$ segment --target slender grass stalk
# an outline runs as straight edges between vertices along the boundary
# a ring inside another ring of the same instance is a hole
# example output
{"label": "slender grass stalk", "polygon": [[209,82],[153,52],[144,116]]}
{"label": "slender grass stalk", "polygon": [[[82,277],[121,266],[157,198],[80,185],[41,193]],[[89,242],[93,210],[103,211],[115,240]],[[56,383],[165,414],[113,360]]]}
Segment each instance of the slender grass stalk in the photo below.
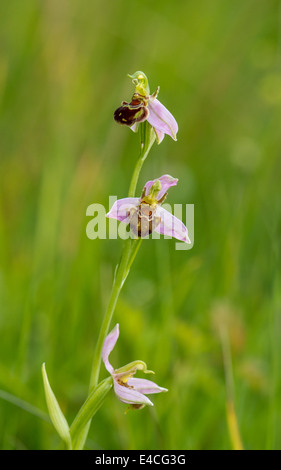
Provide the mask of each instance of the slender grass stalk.
{"label": "slender grass stalk", "polygon": [[281,293],[280,289],[281,281],[281,276],[279,271],[280,259],[278,249],[276,249],[275,253],[272,277],[274,280],[272,284],[272,308],[269,317],[270,352],[271,362],[271,369],[269,387],[269,401],[267,431],[265,450],[272,450],[277,448],[277,439],[279,434],[278,413],[278,408],[280,400],[279,384],[280,364],[280,331],[279,322],[280,320],[279,313],[281,309]]}
{"label": "slender grass stalk", "polygon": [[[129,237],[124,244],[121,260],[117,268],[113,283],[111,293],[106,312],[104,316],[96,346],[92,367],[89,388],[89,393],[93,392],[98,385],[99,376],[102,356],[102,350],[103,344],[108,333],[112,318],[119,295],[141,244],[141,239],[135,240]],[[141,147],[139,157],[135,166],[133,174],[129,188],[128,197],[134,197],[141,169],[155,140],[155,133],[152,127],[146,122],[140,124]],[[88,420],[78,436],[76,438],[76,449],[83,449],[87,436],[91,421],[92,420]]]}
{"label": "slender grass stalk", "polygon": [[237,417],[235,410],[234,403],[233,401],[228,401],[227,399],[226,406],[226,413],[229,432],[232,444],[233,450],[243,450],[243,445],[240,434]]}
{"label": "slender grass stalk", "polygon": [[4,400],[31,414],[47,422],[51,422],[50,421],[49,415],[44,412],[35,406],[24,400],[4,390],[0,389],[0,399]]}
{"label": "slender grass stalk", "polygon": [[226,387],[226,413],[228,428],[233,450],[243,450],[243,445],[240,433],[239,428],[237,417],[235,409],[234,398],[234,386],[232,364],[230,347],[227,329],[225,325],[220,325],[220,334],[224,366]]}

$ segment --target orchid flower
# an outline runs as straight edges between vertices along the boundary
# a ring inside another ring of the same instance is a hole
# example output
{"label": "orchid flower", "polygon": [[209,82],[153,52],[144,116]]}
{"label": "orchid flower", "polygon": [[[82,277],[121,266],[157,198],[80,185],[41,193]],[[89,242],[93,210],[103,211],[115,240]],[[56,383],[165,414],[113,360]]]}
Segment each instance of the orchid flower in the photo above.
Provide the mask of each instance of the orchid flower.
{"label": "orchid flower", "polygon": [[146,394],[153,394],[167,391],[167,389],[160,387],[152,381],[145,379],[133,378],[137,370],[141,370],[145,373],[153,373],[152,371],[148,371],[145,363],[141,361],[135,361],[124,366],[118,369],[114,369],[108,359],[110,354],[114,348],[119,336],[119,325],[118,323],[110,333],[109,333],[104,342],[102,353],[102,357],[106,368],[113,378],[114,388],[117,398],[121,401],[130,405],[134,408],[139,409],[147,405],[153,406],[151,400],[146,397]]}
{"label": "orchid flower", "polygon": [[130,103],[123,101],[120,107],[114,112],[114,119],[120,124],[129,126],[133,131],[137,131],[139,123],[147,120],[154,129],[155,131],[157,143],[161,143],[165,134],[170,135],[175,141],[178,130],[178,125],[174,117],[167,109],[157,98],[160,88],[159,86],[151,96],[149,93],[149,87],[147,78],[143,72],[138,71],[130,77],[135,85],[135,91]]}
{"label": "orchid flower", "polygon": [[137,238],[142,238],[150,234],[154,231],[164,235],[171,236],[184,242],[190,244],[191,242],[188,236],[188,231],[186,227],[180,220],[165,209],[160,206],[166,198],[168,189],[177,184],[178,179],[174,178],[169,175],[164,175],[159,178],[147,182],[140,198],[130,197],[117,200],[113,205],[111,209],[106,216],[130,224],[131,231]]}

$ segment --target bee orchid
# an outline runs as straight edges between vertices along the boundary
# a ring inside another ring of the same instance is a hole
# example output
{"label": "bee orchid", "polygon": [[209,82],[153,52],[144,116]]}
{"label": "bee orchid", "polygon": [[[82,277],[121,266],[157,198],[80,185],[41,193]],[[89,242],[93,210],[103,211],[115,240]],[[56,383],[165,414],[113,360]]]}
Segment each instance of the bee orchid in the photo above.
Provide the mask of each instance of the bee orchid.
{"label": "bee orchid", "polygon": [[159,178],[147,182],[140,198],[132,197],[120,199],[115,202],[107,215],[108,218],[113,218],[131,225],[130,226],[131,232],[138,238],[143,238],[150,234],[154,231],[160,234],[170,236],[186,243],[190,244],[191,242],[188,236],[188,230],[181,220],[174,216],[168,211],[161,206],[165,199],[169,188],[177,184],[178,179],[174,178],[169,175],[164,175]]}
{"label": "bee orchid", "polygon": [[123,101],[120,107],[114,112],[114,119],[120,124],[128,126],[134,131],[137,131],[139,123],[147,120],[154,129],[156,136],[157,144],[161,143],[166,133],[169,135],[175,140],[177,140],[176,136],[178,131],[178,125],[174,117],[167,109],[157,98],[160,87],[151,95],[149,93],[149,87],[147,78],[144,73],[139,71],[128,77],[132,78],[135,85],[135,91],[130,103]]}
{"label": "bee orchid", "polygon": [[142,408],[146,405],[153,406],[152,401],[145,396],[148,394],[153,394],[167,391],[167,389],[160,387],[152,381],[145,379],[133,378],[138,369],[146,373],[153,373],[152,371],[148,371],[145,363],[141,361],[135,361],[124,366],[118,369],[114,369],[108,359],[110,354],[114,348],[119,336],[119,327],[118,323],[110,333],[109,333],[104,342],[102,353],[102,357],[106,368],[113,378],[114,390],[116,395],[119,400],[130,405],[134,408],[138,409]]}

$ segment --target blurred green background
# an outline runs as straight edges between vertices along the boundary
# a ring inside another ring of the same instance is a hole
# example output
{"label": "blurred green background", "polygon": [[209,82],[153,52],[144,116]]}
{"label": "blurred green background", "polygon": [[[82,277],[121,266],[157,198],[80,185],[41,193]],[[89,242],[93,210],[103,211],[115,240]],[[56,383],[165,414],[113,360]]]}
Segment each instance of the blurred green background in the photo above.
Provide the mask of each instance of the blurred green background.
{"label": "blurred green background", "polygon": [[142,69],[148,76],[152,92],[161,85],[159,99],[175,116],[179,124],[178,143],[166,136],[161,146],[154,145],[142,170],[138,187],[139,194],[145,181],[167,173],[179,178],[178,186],[169,190],[168,204],[195,204],[195,244],[191,251],[175,251],[175,240],[145,240],[120,297],[112,324],[120,322],[120,338],[110,360],[117,367],[139,358],[156,372],[154,380],[170,392],[153,396],[154,408],[125,413],[126,407],[111,393],[93,420],[86,446],[90,449],[231,449],[233,444],[228,431],[226,409],[226,381],[233,379],[233,397],[243,446],[248,449],[281,449],[281,343],[280,208],[281,2],[276,0],[196,1],[132,0],[12,0],[0,3],[0,261],[0,445],[2,449],[58,449],[61,441],[48,420],[41,375],[41,364],[45,361],[50,383],[70,424],[86,396],[94,347],[123,244],[122,240],[88,240],[86,209],[92,202],[108,206],[108,195],[125,197],[139,149],[139,136],[114,122],[113,113],[123,100],[130,100],[134,88],[126,75]]}

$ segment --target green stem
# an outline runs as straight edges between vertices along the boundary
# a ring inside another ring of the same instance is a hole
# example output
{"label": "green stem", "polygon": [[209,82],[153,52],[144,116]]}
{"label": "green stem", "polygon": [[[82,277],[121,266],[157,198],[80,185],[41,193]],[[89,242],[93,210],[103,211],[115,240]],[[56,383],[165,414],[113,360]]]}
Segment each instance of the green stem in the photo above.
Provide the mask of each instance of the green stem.
{"label": "green stem", "polygon": [[141,238],[137,238],[139,239],[134,239],[132,242],[132,246],[131,250],[130,257],[124,277],[123,282],[123,285],[129,273],[131,267],[137,254],[141,244],[142,240]]}
{"label": "green stem", "polygon": [[[121,260],[115,276],[109,301],[98,338],[94,356],[91,373],[89,389],[89,394],[94,390],[98,383],[102,356],[102,352],[103,344],[108,333],[114,311],[120,292],[129,273],[129,271],[137,253],[141,243],[141,239],[135,240],[128,238],[124,244]],[[128,197],[134,197],[141,169],[144,162],[155,140],[155,133],[153,128],[146,121],[140,124],[141,146],[140,154],[134,170],[128,193]],[[86,439],[91,421],[89,420],[81,430],[80,434],[76,440],[76,448],[82,449]]]}
{"label": "green stem", "polygon": [[129,189],[128,197],[135,197],[136,188],[140,172],[143,164],[154,142],[156,137],[154,129],[150,125],[146,120],[145,122],[140,124],[141,144],[141,148],[139,157],[136,165],[134,170],[131,182]]}
{"label": "green stem", "polygon": [[[106,313],[103,321],[98,340],[94,357],[90,382],[90,391],[96,391],[95,387],[98,380],[99,373],[101,362],[101,356],[103,343],[107,335],[110,324],[117,300],[118,300],[119,294],[127,277],[131,266],[139,248],[142,240],[141,239],[135,240],[128,239],[126,240],[120,264],[117,268],[111,295]],[[76,438],[75,449],[83,449],[87,436],[91,422],[89,419],[85,424],[84,428],[78,427],[81,431],[80,434]],[[132,245],[131,249],[128,248]]]}
{"label": "green stem", "polygon": [[120,264],[118,267],[111,293],[110,299],[108,305],[103,321],[100,331],[96,347],[92,368],[90,383],[90,390],[97,385],[98,380],[99,376],[102,353],[102,349],[104,341],[108,333],[111,321],[120,292],[122,288],[129,260],[132,240],[129,237],[125,242],[121,259]]}
{"label": "green stem", "polygon": [[70,428],[70,433],[73,446],[73,449],[78,450],[80,441],[77,442],[77,439],[82,430],[86,427],[88,423],[101,406],[107,394],[111,390],[113,383],[111,376],[104,380],[91,392],[79,411]]}
{"label": "green stem", "polygon": [[[100,331],[93,362],[90,383],[90,390],[97,385],[99,376],[103,344],[108,332],[111,321],[119,295],[130,268],[140,245],[139,241],[128,238],[125,242],[120,264],[117,270],[110,298]],[[128,197],[134,197],[137,184],[141,168],[155,140],[155,133],[153,128],[146,121],[141,124],[141,148],[140,155],[134,170],[129,190]]]}

